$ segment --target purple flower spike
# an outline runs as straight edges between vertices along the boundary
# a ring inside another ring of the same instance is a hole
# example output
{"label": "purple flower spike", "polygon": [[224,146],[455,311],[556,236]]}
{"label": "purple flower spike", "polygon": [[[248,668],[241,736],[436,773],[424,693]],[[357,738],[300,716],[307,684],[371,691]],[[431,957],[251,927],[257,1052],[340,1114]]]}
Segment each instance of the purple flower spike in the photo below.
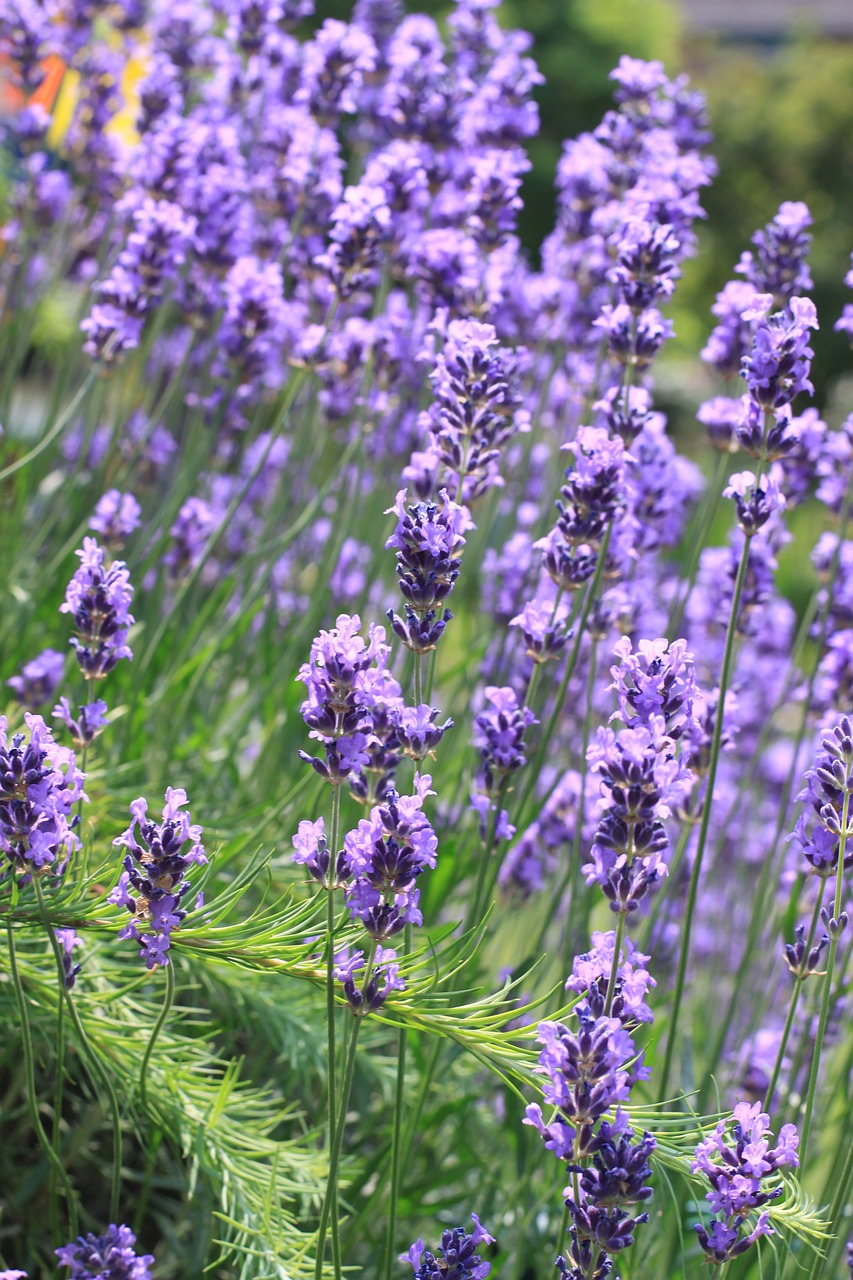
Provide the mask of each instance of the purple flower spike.
{"label": "purple flower spike", "polygon": [[27,873],[40,872],[51,866],[59,872],[64,870],[68,856],[80,847],[80,841],[73,831],[72,809],[75,803],[85,796],[83,789],[84,776],[77,768],[73,752],[56,744],[42,717],[27,712],[25,721],[29,736],[20,733],[8,738],[6,717],[0,717],[0,850],[13,869]]}
{"label": "purple flower spike", "polygon": [[[649,957],[642,955],[627,938],[620,953],[611,1011],[630,1031],[635,1024],[653,1022],[653,1014],[645,999],[649,991],[657,985],[646,968]],[[566,989],[585,996],[592,1010],[600,998],[602,1009],[612,967],[615,933],[611,931],[606,933],[596,932],[592,934],[593,947],[590,952],[574,957],[571,976],[566,981]]]}
{"label": "purple flower spike", "polygon": [[10,678],[7,683],[20,703],[29,710],[36,710],[52,699],[64,673],[65,655],[51,649],[46,649],[29,662],[24,665],[20,675]]}
{"label": "purple flower spike", "polygon": [[616,691],[619,705],[618,715],[628,727],[649,726],[656,715],[664,720],[666,734],[677,740],[693,723],[693,705],[698,696],[693,655],[688,650],[687,641],[680,639],[669,643],[666,639],[640,640],[635,652],[627,635],[619,640],[612,650],[619,663],[610,668],[615,683],[609,687]]}
{"label": "purple flower spike", "polygon": [[76,719],[72,715],[69,700],[63,696],[52,712],[54,719],[61,719],[68,729],[76,747],[81,748],[92,742],[109,723],[106,716],[107,704],[102,700],[97,700],[93,703],[80,706]]}
{"label": "purple flower spike", "polygon": [[308,696],[300,708],[303,718],[310,729],[310,735],[324,744],[326,760],[300,752],[300,757],[335,786],[353,773],[357,773],[369,765],[376,678],[385,672],[390,649],[385,643],[385,628],[370,626],[367,643],[360,633],[360,617],[342,614],[337,619],[336,629],[322,632],[312,643],[309,662],[303,665],[297,678],[306,685]]}
{"label": "purple flower spike", "polygon": [[626,729],[615,735],[611,729],[600,728],[586,755],[591,771],[602,779],[602,810],[591,851],[592,861],[583,867],[588,884],[599,883],[614,912],[628,914],[636,910],[640,901],[668,871],[661,855],[669,843],[662,820],[686,797],[693,783],[693,774],[678,755],[674,739],[666,735],[663,717],[652,715],[647,726]]}
{"label": "purple flower spike", "polygon": [[[712,1134],[696,1146],[691,1170],[706,1175],[713,1189],[705,1195],[715,1215],[709,1232],[701,1223],[695,1226],[701,1247],[709,1261],[721,1264],[743,1254],[760,1236],[773,1234],[768,1212],[762,1212],[754,1222],[749,1216],[751,1210],[762,1207],[783,1194],[778,1180],[765,1190],[761,1184],[784,1166],[797,1167],[799,1163],[797,1152],[798,1136],[794,1126],[788,1123],[781,1128],[776,1148],[770,1147],[769,1116],[761,1111],[760,1103],[736,1105],[731,1120],[721,1120]],[[753,1229],[747,1234],[741,1234],[749,1224]]]}
{"label": "purple flower spike", "polygon": [[478,775],[478,790],[492,799],[498,795],[506,779],[526,764],[524,735],[527,728],[538,722],[528,707],[519,705],[515,692],[509,687],[488,686],[485,690],[485,696],[490,708],[482,712],[475,718],[473,740],[481,758],[481,769]]}
{"label": "purple flower spike", "polygon": [[724,497],[732,498],[736,504],[738,526],[748,538],[754,536],[767,522],[774,513],[784,511],[787,502],[775,478],[771,475],[762,475],[757,483],[753,472],[745,471],[731,476],[728,487],[722,492]]}
{"label": "purple flower spike", "polygon": [[423,501],[407,506],[407,490],[398,491],[393,511],[398,517],[396,529],[385,545],[396,550],[396,570],[401,592],[405,600],[406,620],[391,610],[387,611],[392,630],[412,652],[425,653],[434,649],[452,615],[443,605],[452,591],[459,573],[459,563],[465,540],[464,535],[473,525],[467,508],[451,501],[445,489],[440,490],[441,508],[433,501]]}
{"label": "purple flower spike", "polygon": [[433,451],[440,457],[447,471],[450,490],[469,502],[500,482],[498,467],[504,449],[516,432],[529,430],[529,414],[522,409],[519,385],[519,354],[499,345],[494,326],[470,320],[453,320],[448,324],[444,345],[437,355],[430,379],[433,385],[434,403],[423,419],[431,434]]}
{"label": "purple flower spike", "polygon": [[120,550],[128,538],[140,524],[141,512],[139,504],[133,495],[113,489],[102,496],[90,521],[90,528],[101,537],[105,545],[112,551]]}
{"label": "purple flower spike", "polygon": [[471,1214],[475,1225],[474,1231],[469,1234],[461,1227],[446,1230],[442,1233],[440,1246],[437,1253],[427,1250],[420,1238],[399,1261],[409,1263],[413,1270],[413,1280],[435,1280],[436,1276],[443,1280],[484,1280],[491,1274],[491,1263],[481,1259],[479,1248],[493,1243],[494,1239],[480,1223],[477,1215]]}
{"label": "purple flower spike", "polygon": [[336,965],[333,976],[342,984],[347,1001],[355,1014],[363,1016],[380,1008],[394,991],[402,991],[406,989],[404,980],[399,976],[399,966],[396,951],[378,946],[375,951],[373,966],[367,983],[359,986],[357,976],[365,971],[366,967],[364,952],[360,950],[354,952],[344,951],[335,956]]}
{"label": "purple flower spike", "polygon": [[395,717],[393,734],[395,742],[403,752],[417,762],[434,753],[435,749],[443,736],[453,725],[453,720],[449,718],[441,725],[437,724],[438,710],[422,703],[419,707],[402,707]]}
{"label": "purple flower spike", "polygon": [[813,237],[806,231],[812,222],[809,208],[802,202],[783,202],[776,215],[763,230],[756,232],[752,239],[757,253],[744,252],[736,269],[758,292],[772,294],[780,306],[796,295],[813,288],[813,283],[806,260]]}
{"label": "purple flower spike", "polygon": [[623,303],[627,305],[635,316],[639,316],[659,299],[668,297],[673,292],[681,246],[671,226],[637,220],[627,223],[617,249],[618,263],[608,274],[610,281],[616,284]]}
{"label": "purple flower spike", "polygon": [[391,790],[385,802],[374,807],[367,818],[360,821],[356,829],[347,833],[344,842],[347,873],[351,878],[347,887],[347,904],[352,914],[372,937],[381,941],[401,931],[407,922],[419,926],[422,920],[418,904],[419,896],[416,881],[423,871],[436,865],[437,839],[429,822],[422,812],[424,800],[433,793],[430,789],[430,776],[415,776],[415,795],[401,797]]}
{"label": "purple flower spike", "polygon": [[[813,767],[806,772],[806,786],[796,799],[807,807],[799,817],[793,835],[811,868],[812,873],[824,880],[835,874],[838,862],[845,796],[853,793],[853,725],[847,716],[842,716],[831,732],[823,736]],[[843,866],[848,871],[853,865],[853,842],[848,839]],[[848,800],[848,837],[853,834],[853,807]]]}
{"label": "purple flower spike", "polygon": [[105,566],[104,553],[94,538],[84,538],[82,550],[77,552],[82,564],[68,585],[65,602],[60,606],[60,612],[71,614],[77,634],[70,642],[76,653],[79,666],[86,679],[100,679],[107,675],[122,658],[132,659],[133,654],[127,643],[128,630],[135,620],[129,611],[133,593],[126,565],[121,560]]}
{"label": "purple flower spike", "polygon": [[766,294],[766,304],[760,299],[746,317],[758,320],[751,352],[744,358],[742,370],[751,397],[762,410],[776,410],[791,403],[801,391],[814,392],[808,376],[814,352],[810,346],[810,330],[819,328],[815,307],[809,298],[795,296],[790,299],[790,310],[767,316],[772,298]]}
{"label": "purple flower spike", "polygon": [[80,963],[74,963],[73,956],[74,948],[84,946],[83,940],[70,928],[54,930],[55,936],[63,950],[64,985],[69,990],[73,989],[82,967]]}
{"label": "purple flower spike", "polygon": [[539,595],[525,604],[520,614],[510,620],[509,626],[519,628],[526,645],[526,653],[537,663],[544,663],[559,656],[567,644],[570,634],[564,629],[569,612],[568,604],[562,600],[556,605],[553,592],[543,595]]}
{"label": "purple flower spike", "polygon": [[151,1280],[151,1265],[154,1261],[153,1255],[139,1255],[135,1252],[136,1238],[128,1226],[111,1224],[105,1234],[97,1237],[91,1233],[79,1237],[73,1242],[55,1250],[60,1266],[70,1268],[69,1280],[147,1280]]}
{"label": "purple flower spike", "polygon": [[134,919],[118,934],[119,938],[131,938],[140,943],[139,958],[144,958],[148,969],[169,964],[170,933],[179,926],[188,913],[179,905],[192,886],[186,876],[192,864],[206,864],[208,860],[201,842],[202,827],[191,823],[189,812],[183,811],[188,798],[184,789],[167,789],[161,823],[148,819],[146,799],[140,798],[130,805],[133,819],[129,828],[112,843],[125,847],[124,868],[117,887],[110,893],[108,901],[128,908]]}
{"label": "purple flower spike", "polygon": [[298,832],[291,840],[295,851],[291,858],[295,864],[306,866],[311,877],[326,888],[338,888],[345,884],[348,871],[348,865],[344,851],[337,852],[334,885],[329,885],[329,868],[332,859],[326,844],[324,819],[321,817],[314,822],[305,819],[299,823]]}

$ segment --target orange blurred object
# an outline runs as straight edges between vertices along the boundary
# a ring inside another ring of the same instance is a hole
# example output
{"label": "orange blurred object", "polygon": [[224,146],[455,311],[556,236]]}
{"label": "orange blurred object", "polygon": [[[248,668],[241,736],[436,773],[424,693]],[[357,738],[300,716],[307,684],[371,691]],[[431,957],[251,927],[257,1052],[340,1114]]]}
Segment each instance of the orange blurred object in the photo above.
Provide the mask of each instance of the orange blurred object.
{"label": "orange blurred object", "polygon": [[[53,109],[66,69],[65,63],[58,55],[52,54],[43,60],[44,78],[36,90],[30,95],[29,103],[41,105],[48,113]],[[0,72],[2,83],[2,114],[12,114],[26,104],[24,94],[2,72],[9,60],[0,56]]]}

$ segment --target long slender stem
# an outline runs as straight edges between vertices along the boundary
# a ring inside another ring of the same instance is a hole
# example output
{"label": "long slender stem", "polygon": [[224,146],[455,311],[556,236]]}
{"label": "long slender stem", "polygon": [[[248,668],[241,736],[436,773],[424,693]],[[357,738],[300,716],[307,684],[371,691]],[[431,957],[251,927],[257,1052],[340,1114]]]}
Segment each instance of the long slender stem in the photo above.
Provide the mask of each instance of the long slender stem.
{"label": "long slender stem", "polygon": [[[836,1185],[835,1192],[826,1220],[829,1231],[839,1220],[843,1206],[847,1203],[850,1187],[853,1182],[853,1142],[847,1141],[847,1152],[843,1168]],[[815,1258],[809,1275],[808,1280],[821,1280],[821,1274],[828,1260],[820,1252],[816,1246],[815,1251]]]}
{"label": "long slender stem", "polygon": [[[327,889],[326,992],[327,1038],[328,1148],[331,1160],[336,1143],[337,1113],[336,1078],[336,1004],[335,1000],[334,957],[335,908],[334,901],[337,857],[340,834],[341,789],[338,785],[332,787],[332,799],[329,844],[329,864]],[[329,1196],[328,1191],[322,1208],[318,1241],[315,1274],[316,1280],[321,1280],[326,1228],[329,1210]],[[339,1236],[336,1197],[332,1209],[333,1257],[335,1248],[339,1246]]]}
{"label": "long slender stem", "polygon": [[147,1074],[151,1057],[158,1038],[171,1010],[173,1002],[175,989],[174,961],[170,960],[165,967],[165,992],[163,1004],[148,1041],[140,1069],[140,1098],[143,1110],[147,1108]]}
{"label": "long slender stem", "polygon": [[578,660],[588,617],[597,594],[604,571],[612,528],[611,523],[605,532],[599,551],[595,571],[584,598],[580,614],[576,621],[574,642],[559,686],[555,703],[544,733],[540,737],[533,760],[529,766],[528,781],[518,809],[518,827],[522,828],[541,767],[562,710],[566,692]]}
{"label": "long slender stem", "polygon": [[[56,1042],[56,1057],[54,1093],[54,1107],[51,1137],[52,1146],[61,1164],[61,1129],[64,1087],[64,1040],[64,1023],[65,1003],[61,993],[57,1005]],[[56,1202],[57,1184],[56,1164],[52,1163],[50,1171],[50,1192],[52,1229],[55,1240],[59,1238],[58,1206]]]}
{"label": "long slender stem", "polygon": [[675,637],[692,591],[701,551],[705,547],[707,539],[719,502],[722,483],[727,464],[727,455],[719,450],[711,483],[705,490],[697,516],[695,533],[690,540],[690,552],[687,572],[684,579],[685,589],[682,595],[680,582],[667,622],[666,637]]}
{"label": "long slender stem", "polygon": [[37,443],[33,448],[15,462],[0,471],[0,483],[26,466],[48,448],[53,441],[62,431],[75,414],[96,377],[96,372],[93,368],[89,373],[76,394],[56,420],[54,424]]}
{"label": "long slender stem", "polygon": [[[331,1216],[333,1227],[336,1220],[334,1209],[337,1199],[337,1175],[340,1159],[345,1124],[355,1067],[357,1042],[363,1017],[356,1014],[348,1047],[339,1105],[336,1118],[334,1142],[331,1148],[327,1184],[318,1231],[317,1256],[315,1271],[317,1280],[321,1280],[326,1230]],[[374,942],[365,971],[362,987],[363,992],[369,983],[376,951],[376,943]],[[333,1240],[333,1263],[335,1280],[341,1280],[340,1242],[335,1249]]]}
{"label": "long slender stem", "polygon": [[[497,832],[507,781],[505,776],[500,784],[492,805],[486,834],[481,853],[481,860],[475,885],[475,890],[466,925],[466,930],[478,924],[493,886],[498,869],[494,853],[497,842]],[[491,863],[496,863],[493,874]]]}
{"label": "long slender stem", "polygon": [[612,1007],[618,974],[619,958],[625,934],[625,915],[621,911],[617,918],[617,925],[615,933],[613,958],[605,997],[604,1016],[609,1018]]}
{"label": "long slender stem", "polygon": [[[398,1033],[397,1062],[392,1140],[392,1149],[388,1220],[386,1236],[386,1248],[385,1279],[391,1280],[393,1266],[396,1259],[395,1242],[398,1201],[400,1189],[403,1108],[404,1104],[407,1034],[406,1028],[401,1026]],[[404,955],[408,955],[411,948],[412,926],[407,923],[404,934]]]}
{"label": "long slender stem", "polygon": [[[839,935],[835,932],[831,938],[817,1032],[813,1049],[799,1151],[801,1170],[805,1164],[812,1120],[820,1061],[828,1019],[833,975]],[[842,807],[841,829],[839,842],[833,915],[836,920],[841,915],[843,888],[843,877],[848,828],[850,801],[850,791],[845,789]]]}
{"label": "long slender stem", "polygon": [[423,682],[422,663],[423,655],[416,650],[413,654],[413,694],[416,707],[422,705],[423,699]]}
{"label": "long slender stem", "polygon": [[673,1006],[661,1079],[660,1098],[665,1099],[672,1062],[684,989],[693,919],[695,912],[703,858],[708,836],[717,768],[721,748],[726,696],[732,671],[737,624],[749,560],[750,539],[745,537],[736,579],[726,634],[724,652],[701,823],[688,892],[688,899],[683,927]]}
{"label": "long slender stem", "polygon": [[[566,917],[563,974],[568,973],[575,950],[575,944],[586,932],[586,917],[589,913],[584,911],[584,919],[580,921],[581,873],[581,847],[585,814],[585,796],[587,776],[587,756],[590,738],[595,684],[597,669],[597,637],[592,636],[588,664],[587,683],[579,769],[580,779],[574,834],[570,855],[570,864],[565,873],[548,918],[559,908],[564,890],[571,881],[570,897]],[[540,948],[544,933],[544,929],[540,939]]]}
{"label": "long slender stem", "polygon": [[26,997],[21,983],[11,922],[7,920],[6,929],[10,960],[10,975],[15,992],[20,1020],[28,1105],[32,1125],[41,1146],[62,1183],[67,1200],[71,1236],[77,1236],[77,1209],[75,1196],[69,1177],[42,1124],[39,1112],[34,1070],[34,1057],[30,1027],[26,1004]]}
{"label": "long slender stem", "polygon": [[62,952],[49,918],[40,879],[35,878],[33,882],[43,925],[51,944],[57,969],[60,999],[64,998],[75,1033],[88,1059],[90,1075],[97,1088],[95,1076],[99,1077],[108,1095],[113,1138],[113,1159],[111,1183],[110,1212],[110,1221],[117,1221],[119,1213],[123,1151],[120,1108],[111,1075],[92,1048],[80,1019],[70,991],[65,985]]}
{"label": "long slender stem", "polygon": [[[763,1106],[764,1111],[769,1111],[778,1081],[805,978],[796,974],[794,987],[791,994],[785,1025],[771,1076],[765,1095]],[[823,898],[822,886],[817,895],[811,919],[808,937],[804,954],[804,963],[806,963],[813,944]]]}

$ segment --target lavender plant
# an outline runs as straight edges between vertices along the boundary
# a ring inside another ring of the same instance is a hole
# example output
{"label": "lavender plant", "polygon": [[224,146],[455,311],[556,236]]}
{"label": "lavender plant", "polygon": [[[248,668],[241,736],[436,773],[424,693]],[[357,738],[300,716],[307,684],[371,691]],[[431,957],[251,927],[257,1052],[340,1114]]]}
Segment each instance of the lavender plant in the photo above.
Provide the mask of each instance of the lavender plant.
{"label": "lavender plant", "polygon": [[[670,360],[671,309],[715,170],[703,96],[658,63],[624,57],[612,73],[613,105],[596,129],[564,144],[553,227],[534,266],[517,227],[541,80],[526,33],[506,27],[495,0],[456,0],[445,22],[369,0],[320,23],[309,0],[65,4],[6,0],[0,25],[3,74],[16,92],[0,261],[0,526],[5,707],[0,708],[0,870],[3,1141],[0,1153],[0,1275],[147,1276],[201,1275],[448,1280],[633,1277],[816,1280],[839,1270],[853,1198],[853,1158],[847,1135],[851,742],[853,420],[807,403],[817,340],[852,321],[818,313],[810,297],[811,212],[789,198],[754,236],[713,306],[699,366]],[[780,563],[798,549],[815,571],[810,600],[791,602]],[[670,431],[654,381],[665,361],[691,411]],[[51,68],[65,74],[66,132],[44,107]],[[161,819],[140,796],[166,795]]]}

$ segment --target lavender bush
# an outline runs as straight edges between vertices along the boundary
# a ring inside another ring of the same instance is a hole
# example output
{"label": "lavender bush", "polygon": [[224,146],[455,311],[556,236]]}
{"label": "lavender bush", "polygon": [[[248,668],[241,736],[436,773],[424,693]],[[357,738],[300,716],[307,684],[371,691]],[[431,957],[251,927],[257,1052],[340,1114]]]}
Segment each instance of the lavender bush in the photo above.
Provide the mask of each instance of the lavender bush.
{"label": "lavender bush", "polygon": [[[5,707],[0,718],[0,1013],[0,1276],[186,1277],[567,1280],[786,1280],[843,1276],[852,1209],[849,994],[853,656],[853,420],[825,423],[811,401],[812,336],[820,325],[851,333],[851,314],[819,317],[810,296],[811,213],[792,191],[756,233],[708,316],[689,434],[675,441],[655,400],[655,368],[674,332],[666,309],[697,243],[702,194],[716,173],[703,100],[682,75],[625,56],[613,72],[613,105],[595,130],[566,142],[557,178],[557,221],[533,267],[516,232],[541,80],[524,32],[499,26],[495,0],[457,0],[444,25],[390,2],[357,0],[347,20],[312,21],[312,0],[84,4],[4,0],[0,46],[21,104],[6,128],[11,175],[0,265],[0,523]],[[59,140],[37,94],[51,57],[77,76],[70,126]],[[814,565],[812,598],[797,612],[777,586],[778,559],[792,541]],[[133,85],[123,65],[143,48],[144,76]]]}

